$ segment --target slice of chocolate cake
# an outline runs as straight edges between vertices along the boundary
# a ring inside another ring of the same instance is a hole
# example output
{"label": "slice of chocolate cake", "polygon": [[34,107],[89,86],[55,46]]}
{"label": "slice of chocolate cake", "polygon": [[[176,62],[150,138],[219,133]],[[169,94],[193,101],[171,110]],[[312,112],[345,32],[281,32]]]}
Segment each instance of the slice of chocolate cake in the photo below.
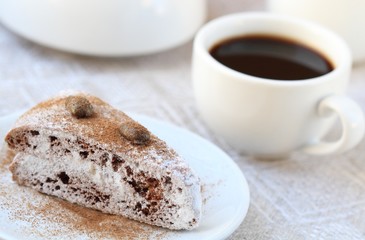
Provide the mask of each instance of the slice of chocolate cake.
{"label": "slice of chocolate cake", "polygon": [[107,213],[120,215],[143,222],[171,229],[192,229],[198,226],[201,216],[201,208],[202,204],[199,179],[180,156],[164,142],[152,134],[144,127],[119,110],[115,109],[98,98],[86,94],[79,93],[71,95],[64,94],[39,104],[20,117],[13,128],[6,137],[6,141],[10,147],[18,152],[14,159],[10,169],[13,174],[13,178],[18,184],[28,186],[46,194],[53,195],[75,203]]}

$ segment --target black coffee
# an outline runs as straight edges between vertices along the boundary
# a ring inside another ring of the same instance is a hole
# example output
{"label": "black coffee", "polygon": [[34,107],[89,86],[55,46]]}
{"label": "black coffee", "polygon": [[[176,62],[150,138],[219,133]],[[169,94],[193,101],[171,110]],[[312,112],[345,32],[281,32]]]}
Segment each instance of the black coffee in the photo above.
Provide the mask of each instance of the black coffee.
{"label": "black coffee", "polygon": [[323,56],[319,53],[305,46],[288,39],[284,39],[271,36],[261,35],[246,36],[229,39],[218,44],[210,50],[210,54],[218,61],[224,65],[239,72],[263,78],[282,80],[300,80],[312,78],[320,76],[333,71],[333,65]]}

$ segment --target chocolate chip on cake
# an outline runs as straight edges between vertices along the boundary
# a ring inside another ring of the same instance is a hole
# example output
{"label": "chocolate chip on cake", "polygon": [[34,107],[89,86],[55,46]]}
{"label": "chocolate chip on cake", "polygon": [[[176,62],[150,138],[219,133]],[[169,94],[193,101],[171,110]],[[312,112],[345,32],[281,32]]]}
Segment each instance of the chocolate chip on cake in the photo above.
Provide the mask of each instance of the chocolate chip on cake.
{"label": "chocolate chip on cake", "polygon": [[128,140],[137,145],[143,145],[148,143],[150,139],[150,134],[148,130],[144,127],[135,122],[124,122],[120,127],[120,132],[124,138],[125,137]]}
{"label": "chocolate chip on cake", "polygon": [[78,118],[84,118],[92,116],[94,112],[92,104],[85,98],[80,96],[70,96],[66,98],[65,102],[65,106],[68,111],[74,116]]}

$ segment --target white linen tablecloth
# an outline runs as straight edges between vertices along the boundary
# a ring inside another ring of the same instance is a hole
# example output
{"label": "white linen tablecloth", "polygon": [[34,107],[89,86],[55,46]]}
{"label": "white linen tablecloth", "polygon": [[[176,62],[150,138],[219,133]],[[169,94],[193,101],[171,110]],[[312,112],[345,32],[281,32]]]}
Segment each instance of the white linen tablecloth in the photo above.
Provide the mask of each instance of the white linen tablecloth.
{"label": "white linen tablecloth", "polygon": [[[338,156],[316,157],[295,153],[290,158],[277,161],[259,161],[240,154],[208,129],[200,117],[195,105],[191,82],[191,42],[168,51],[147,56],[123,58],[97,58],[74,55],[43,47],[19,37],[0,25],[0,116],[4,116],[16,110],[29,108],[40,101],[50,97],[65,89],[78,89],[91,93],[124,110],[139,113],[169,122],[199,134],[225,150],[239,166],[247,179],[250,187],[251,201],[247,217],[229,239],[365,239],[365,139],[354,150]],[[251,0],[238,1],[230,0],[209,0],[208,5],[209,19],[229,13],[264,9],[264,2]],[[348,92],[365,110],[365,63],[355,65]]]}

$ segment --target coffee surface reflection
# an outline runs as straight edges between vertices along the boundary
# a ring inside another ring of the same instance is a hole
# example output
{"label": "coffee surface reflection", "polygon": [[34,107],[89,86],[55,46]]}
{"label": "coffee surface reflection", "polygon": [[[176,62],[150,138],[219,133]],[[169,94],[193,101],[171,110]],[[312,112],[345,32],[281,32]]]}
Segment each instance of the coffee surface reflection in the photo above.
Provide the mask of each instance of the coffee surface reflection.
{"label": "coffee surface reflection", "polygon": [[238,37],[225,40],[217,44],[210,49],[210,53],[217,61],[230,68],[239,72],[258,77],[279,80],[301,80],[319,77],[332,71],[333,67],[329,60],[320,53],[297,42],[287,39],[266,35],[247,35],[249,36]]}

